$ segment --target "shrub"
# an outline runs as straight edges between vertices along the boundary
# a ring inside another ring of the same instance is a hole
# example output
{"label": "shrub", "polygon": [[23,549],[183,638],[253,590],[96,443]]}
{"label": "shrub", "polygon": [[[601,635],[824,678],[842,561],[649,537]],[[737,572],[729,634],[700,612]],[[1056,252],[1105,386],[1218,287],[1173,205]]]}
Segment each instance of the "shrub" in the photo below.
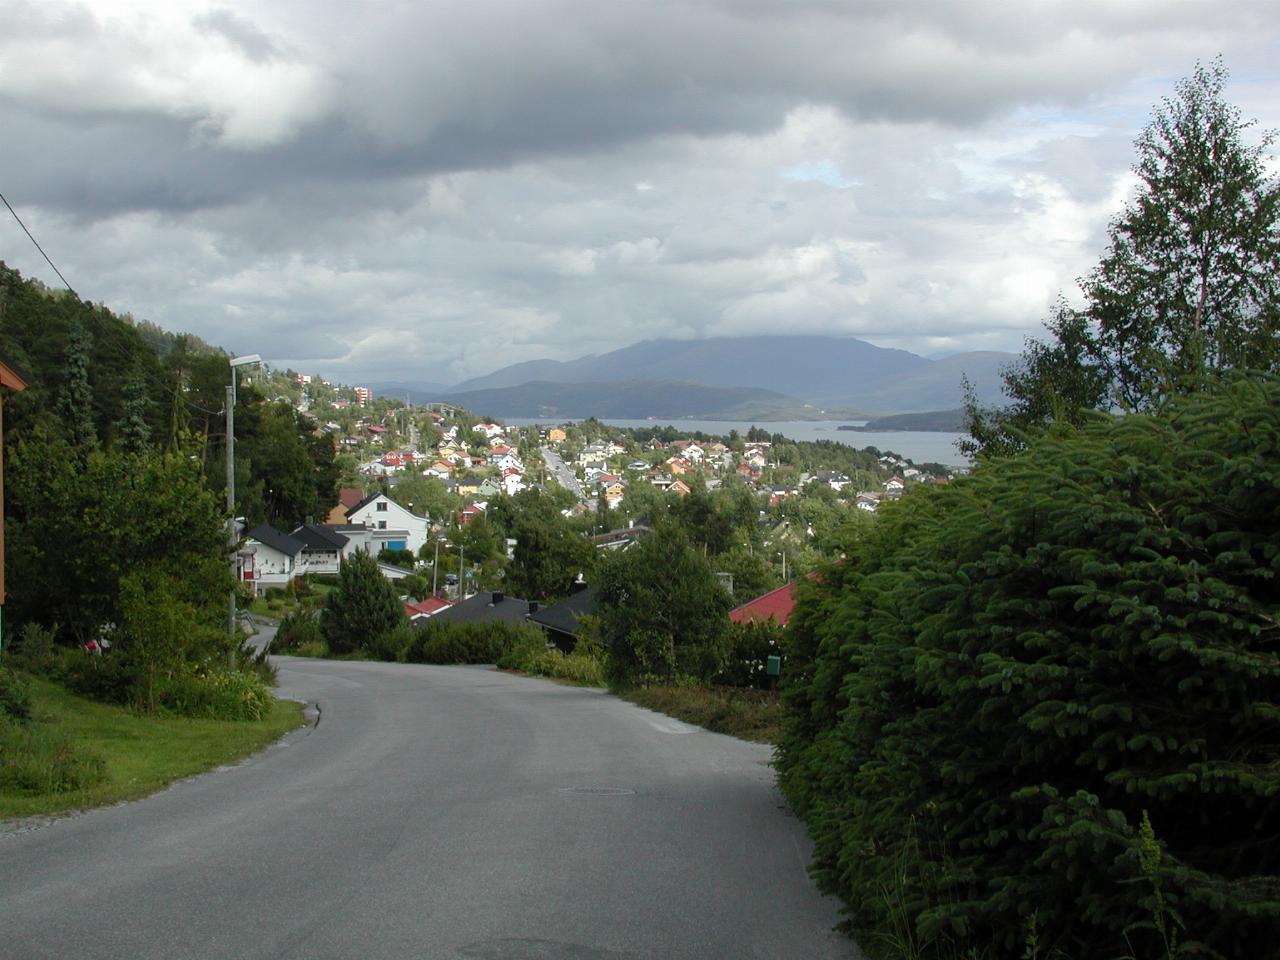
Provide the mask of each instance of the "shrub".
{"label": "shrub", "polygon": [[767,657],[772,656],[783,657],[784,642],[784,629],[773,622],[753,621],[741,624],[731,624],[729,651],[722,669],[714,678],[714,682],[722,685],[746,688],[769,688],[775,679],[767,673]]}
{"label": "shrub", "polygon": [[404,661],[408,649],[416,638],[417,630],[410,624],[406,622],[375,637],[368,645],[367,651],[373,658],[389,662]]}
{"label": "shrub", "polygon": [[528,627],[517,632],[510,640],[496,662],[501,669],[514,669],[528,672],[532,663],[547,652],[548,648],[544,633],[536,627]]}
{"label": "shrub", "polygon": [[66,793],[91,787],[106,778],[106,766],[102,757],[77,745],[68,737],[37,723],[19,723],[0,713],[0,792],[27,794]]}
{"label": "shrub", "polygon": [[50,674],[56,670],[61,660],[55,641],[57,626],[47,627],[35,622],[28,622],[23,625],[9,648],[9,654],[14,665],[33,673]]}
{"label": "shrub", "polygon": [[527,624],[509,624],[498,622],[458,624],[428,620],[425,625],[415,628],[413,641],[403,655],[408,662],[440,664],[480,664],[510,662],[509,651],[516,647],[525,649],[530,645],[540,644],[545,650],[545,640],[540,629]]}
{"label": "shrub", "polygon": [[156,680],[154,695],[156,706],[182,716],[221,720],[262,720],[269,712],[273,698],[264,683],[255,675],[238,671],[210,670],[193,670],[171,674]]}
{"label": "shrub", "polygon": [[294,651],[305,644],[315,644],[323,641],[320,623],[320,614],[318,610],[308,607],[301,607],[282,618],[278,624],[274,638],[271,643],[271,649],[276,652],[286,653]]}
{"label": "shrub", "polygon": [[[820,581],[803,583],[788,638],[787,719],[777,761],[784,790],[814,835],[817,879],[848,902],[853,925],[868,947],[895,932],[884,890],[905,906],[921,957],[980,946],[995,960],[1024,956],[1022,930],[1032,916],[1042,956],[1167,955],[1151,922],[1157,901],[1182,930],[1178,939],[1233,958],[1269,955],[1280,918],[1280,639],[1280,377],[1228,377],[1151,415],[1096,416],[1080,428],[1059,427],[1031,441],[1023,456],[982,462],[969,479],[886,506],[841,564],[826,568]],[[1159,859],[1140,827],[1146,817],[1159,837]]]}
{"label": "shrub", "polygon": [[566,654],[555,648],[545,650],[531,661],[525,669],[528,674],[566,680],[585,685],[598,686],[605,686],[605,664],[603,659],[577,653]]}
{"label": "shrub", "polygon": [[0,716],[6,716],[18,720],[28,720],[31,715],[30,695],[26,683],[12,670],[0,663]]}
{"label": "shrub", "polygon": [[396,550],[384,547],[378,552],[377,561],[405,569],[413,570],[415,559],[413,552],[406,549]]}

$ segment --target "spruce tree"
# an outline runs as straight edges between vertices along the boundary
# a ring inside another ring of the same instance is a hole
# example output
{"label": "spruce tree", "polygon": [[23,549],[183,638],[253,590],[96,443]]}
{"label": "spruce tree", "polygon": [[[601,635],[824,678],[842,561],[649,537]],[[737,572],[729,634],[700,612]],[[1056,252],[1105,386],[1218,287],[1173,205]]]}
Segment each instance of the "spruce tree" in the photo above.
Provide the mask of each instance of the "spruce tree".
{"label": "spruce tree", "polygon": [[150,448],[151,431],[148,422],[150,403],[146,388],[146,383],[141,371],[135,368],[124,385],[122,417],[115,425],[118,445],[123,452],[132,454],[143,453]]}
{"label": "spruce tree", "polygon": [[92,338],[80,318],[76,318],[71,323],[68,331],[62,385],[59,395],[58,412],[67,441],[81,462],[85,462],[90,454],[97,446],[97,435],[93,420],[92,397],[89,375]]}

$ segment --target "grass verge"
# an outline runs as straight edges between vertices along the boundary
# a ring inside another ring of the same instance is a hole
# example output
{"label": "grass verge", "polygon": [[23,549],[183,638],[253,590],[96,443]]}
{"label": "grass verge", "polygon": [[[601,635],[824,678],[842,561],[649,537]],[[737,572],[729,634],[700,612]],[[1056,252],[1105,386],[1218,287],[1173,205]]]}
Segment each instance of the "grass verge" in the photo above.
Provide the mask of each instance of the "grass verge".
{"label": "grass verge", "polygon": [[85,789],[56,793],[22,793],[0,792],[0,818],[40,815],[104,805],[144,796],[178,780],[248,756],[303,723],[301,704],[275,700],[269,713],[262,721],[220,721],[141,715],[124,708],[83,699],[44,679],[30,677],[33,725],[66,737],[76,750],[99,756],[106,767],[104,780]]}
{"label": "grass verge", "polygon": [[723,687],[647,686],[613,691],[620,697],[633,703],[709,730],[756,742],[774,744],[781,734],[783,708],[777,692]]}

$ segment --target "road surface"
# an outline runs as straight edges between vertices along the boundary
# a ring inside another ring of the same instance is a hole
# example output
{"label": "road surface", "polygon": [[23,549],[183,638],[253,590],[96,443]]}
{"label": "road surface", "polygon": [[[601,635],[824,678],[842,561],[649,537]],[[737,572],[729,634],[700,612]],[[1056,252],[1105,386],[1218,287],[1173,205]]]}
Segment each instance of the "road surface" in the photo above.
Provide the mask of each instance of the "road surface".
{"label": "road surface", "polygon": [[692,728],[602,693],[476,668],[333,662],[280,658],[281,693],[318,705],[319,721],[241,764],[180,783],[150,798],[37,826],[0,831],[0,958],[38,958],[278,958],[282,960],[416,958],[631,960],[858,957],[855,946],[831,929],[838,919],[835,903],[818,895],[805,873],[810,846],[773,785],[768,748]]}
{"label": "road surface", "polygon": [[560,457],[558,453],[549,447],[543,446],[540,450],[545,463],[557,482],[571,492],[580,500],[586,501],[586,496],[580,483],[573,472]]}

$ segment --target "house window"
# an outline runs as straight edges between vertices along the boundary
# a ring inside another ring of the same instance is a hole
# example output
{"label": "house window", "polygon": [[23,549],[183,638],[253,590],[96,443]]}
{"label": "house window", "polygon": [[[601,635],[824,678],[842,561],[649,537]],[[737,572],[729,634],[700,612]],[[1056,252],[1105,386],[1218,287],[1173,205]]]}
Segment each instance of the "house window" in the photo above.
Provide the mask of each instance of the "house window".
{"label": "house window", "polygon": [[379,501],[376,505],[376,510],[381,512],[385,512],[388,508],[386,501]]}
{"label": "house window", "polygon": [[384,520],[380,520],[378,523],[378,529],[387,529],[387,522]]}

